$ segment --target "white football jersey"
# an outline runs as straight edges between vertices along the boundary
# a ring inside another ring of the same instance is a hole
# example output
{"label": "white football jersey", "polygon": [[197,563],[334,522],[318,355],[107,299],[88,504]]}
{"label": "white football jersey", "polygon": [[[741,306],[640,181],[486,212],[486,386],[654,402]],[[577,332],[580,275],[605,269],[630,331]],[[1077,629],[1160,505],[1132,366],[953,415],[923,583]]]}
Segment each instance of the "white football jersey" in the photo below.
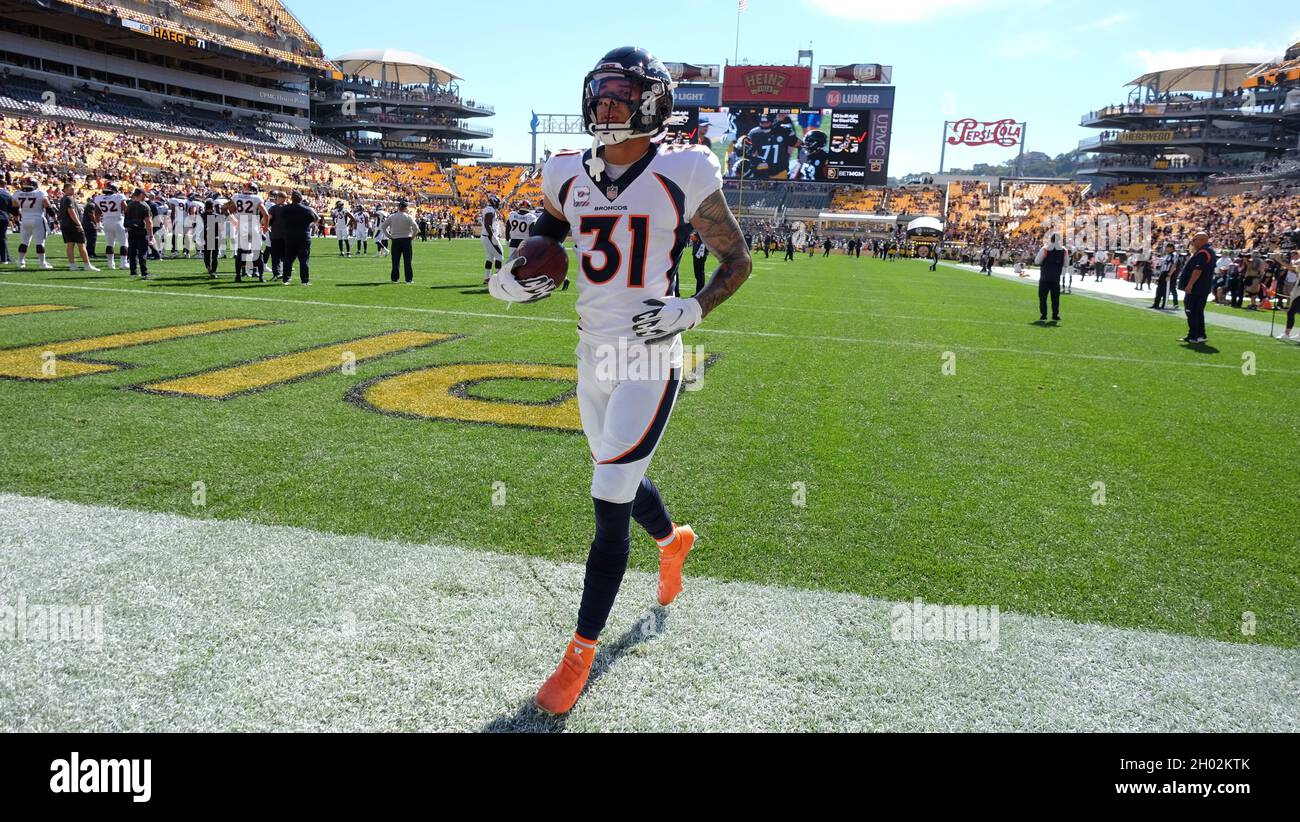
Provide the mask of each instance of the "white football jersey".
{"label": "white football jersey", "polygon": [[[499,215],[496,209],[489,205],[484,207],[481,212],[479,221],[480,233],[480,237],[493,238],[499,229]],[[493,219],[489,227],[489,214]]]}
{"label": "white football jersey", "polygon": [[51,206],[46,191],[39,189],[32,190],[20,190],[12,196],[15,205],[18,209],[24,223],[33,222],[44,218],[47,210]]}
{"label": "white football jersey", "polygon": [[127,199],[122,193],[99,194],[93,198],[95,205],[100,209],[103,223],[119,224],[123,222]]}
{"label": "white football jersey", "polygon": [[527,238],[539,215],[532,211],[515,210],[511,212],[507,225],[507,239],[512,248],[518,246],[523,240]]}
{"label": "white football jersey", "polygon": [[170,197],[167,202],[172,212],[173,223],[179,224],[184,222],[187,202],[184,198],[178,197]]}
{"label": "white football jersey", "polygon": [[692,230],[689,222],[702,202],[722,187],[721,167],[712,150],[700,145],[668,146],[652,144],[647,154],[616,179],[603,174],[599,184],[591,179],[585,161],[591,152],[564,152],[553,155],[543,169],[543,190],[550,203],[565,214],[578,252],[577,289],[578,332],[583,341],[606,343],[622,338],[636,340],[631,318],[647,309],[643,300],[674,294],[679,260]]}
{"label": "white football jersey", "polygon": [[259,214],[259,209],[263,204],[263,200],[258,194],[246,193],[240,193],[233,196],[232,200],[234,201],[236,215],[255,214]]}

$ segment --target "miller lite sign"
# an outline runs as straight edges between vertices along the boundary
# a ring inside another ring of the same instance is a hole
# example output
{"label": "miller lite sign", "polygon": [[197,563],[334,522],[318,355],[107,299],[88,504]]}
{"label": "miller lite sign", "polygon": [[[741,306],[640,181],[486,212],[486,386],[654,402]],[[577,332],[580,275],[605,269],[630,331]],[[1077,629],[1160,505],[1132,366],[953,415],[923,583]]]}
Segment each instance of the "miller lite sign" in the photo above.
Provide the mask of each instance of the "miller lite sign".
{"label": "miller lite sign", "polygon": [[1012,119],[1003,119],[995,121],[979,122],[970,117],[947,124],[950,132],[945,141],[950,145],[959,145],[978,146],[992,144],[1007,147],[1018,145],[1023,137],[1023,124]]}

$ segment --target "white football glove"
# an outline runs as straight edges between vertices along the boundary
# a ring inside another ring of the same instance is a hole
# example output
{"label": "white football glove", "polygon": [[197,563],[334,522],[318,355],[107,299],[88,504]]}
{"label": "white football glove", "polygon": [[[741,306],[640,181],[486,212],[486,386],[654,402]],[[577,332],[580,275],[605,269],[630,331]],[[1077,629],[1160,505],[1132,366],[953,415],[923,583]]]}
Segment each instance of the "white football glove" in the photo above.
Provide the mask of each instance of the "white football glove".
{"label": "white football glove", "polygon": [[648,342],[654,342],[697,326],[702,318],[702,308],[695,298],[666,297],[662,299],[651,299],[643,301],[649,309],[633,316],[633,328],[636,336]]}
{"label": "white football glove", "polygon": [[533,302],[547,297],[556,287],[554,281],[547,276],[541,275],[527,278],[521,281],[515,278],[512,271],[526,262],[526,258],[516,256],[507,261],[504,266],[489,279],[488,286],[489,292],[493,297],[507,302],[518,303]]}

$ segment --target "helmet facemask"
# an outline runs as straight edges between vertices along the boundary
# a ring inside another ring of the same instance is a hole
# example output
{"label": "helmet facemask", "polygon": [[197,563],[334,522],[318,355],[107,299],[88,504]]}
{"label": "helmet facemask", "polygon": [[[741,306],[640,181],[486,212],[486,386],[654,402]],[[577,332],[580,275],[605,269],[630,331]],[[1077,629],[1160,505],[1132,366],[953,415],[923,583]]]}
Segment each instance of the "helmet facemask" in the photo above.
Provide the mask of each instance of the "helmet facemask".
{"label": "helmet facemask", "polygon": [[[653,87],[646,89],[646,79],[624,69],[597,69],[586,76],[586,82],[582,89],[582,107],[586,116],[586,130],[608,147],[639,137],[658,137],[663,125],[645,126],[655,121],[655,109],[659,94]],[[602,108],[624,108],[629,115],[621,120],[610,120]],[[663,86],[659,81],[650,81],[650,86]]]}

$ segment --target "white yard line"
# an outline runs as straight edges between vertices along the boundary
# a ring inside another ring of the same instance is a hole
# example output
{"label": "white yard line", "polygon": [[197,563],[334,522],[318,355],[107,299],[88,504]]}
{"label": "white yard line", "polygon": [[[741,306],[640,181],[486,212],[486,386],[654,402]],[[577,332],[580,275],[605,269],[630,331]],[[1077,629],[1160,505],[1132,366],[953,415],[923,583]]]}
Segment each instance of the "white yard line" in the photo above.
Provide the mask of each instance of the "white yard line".
{"label": "white yard line", "polygon": [[[105,642],[0,640],[0,729],[9,730],[727,730],[1108,730],[1231,731],[1300,730],[1300,651],[1002,613],[997,642],[901,641],[891,637],[891,603],[854,595],[690,578],[680,601],[667,610],[651,609],[655,587],[651,574],[629,572],[602,644],[598,675],[567,721],[547,721],[526,705],[556,661],[572,627],[583,567],[445,545],[422,545],[0,494],[0,605],[101,605]],[[650,552],[649,539],[637,534],[633,551]]]}
{"label": "white yard line", "polygon": [[[711,333],[812,342],[831,342],[927,349],[939,352],[950,350],[978,353],[998,353],[1176,367],[1184,366],[1240,370],[1242,362],[1215,363],[1148,359],[1126,356],[1115,356],[1019,349],[1006,347],[976,347],[936,342],[921,342],[902,340],[768,332],[740,329],[722,329],[705,325],[690,333]],[[62,285],[58,284],[5,282],[0,281],[0,286],[68,289],[106,292],[128,295],[149,295],[188,298],[247,301],[350,309],[407,312],[485,318],[572,324],[577,321],[573,318],[542,317],[521,312],[505,314],[399,306],[388,306],[236,295],[220,295],[148,290],[140,291],[106,287]],[[1258,366],[1257,373],[1300,375],[1300,371]]]}

